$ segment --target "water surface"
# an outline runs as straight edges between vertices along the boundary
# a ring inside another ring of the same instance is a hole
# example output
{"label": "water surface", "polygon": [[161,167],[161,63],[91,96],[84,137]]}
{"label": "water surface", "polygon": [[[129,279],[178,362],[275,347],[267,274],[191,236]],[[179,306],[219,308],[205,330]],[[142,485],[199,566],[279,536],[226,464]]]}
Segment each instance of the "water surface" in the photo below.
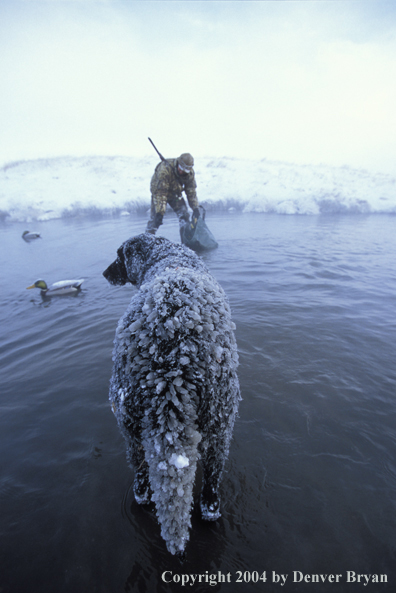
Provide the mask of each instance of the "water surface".
{"label": "water surface", "polygon": [[[0,256],[3,284],[0,299],[1,346],[0,455],[1,562],[0,589],[2,593],[165,591],[278,591],[281,584],[271,584],[272,572],[287,575],[284,591],[386,591],[395,588],[396,417],[395,324],[396,275],[394,261],[396,243],[395,216],[295,216],[212,213],[207,220],[221,247],[203,256],[209,268],[228,294],[235,322],[240,359],[239,374],[243,398],[222,486],[223,516],[214,524],[201,523],[196,507],[187,558],[183,566],[166,551],[152,508],[144,509],[133,502],[132,475],[126,463],[123,443],[107,400],[112,344],[116,325],[136,288],[109,286],[101,274],[115,256],[121,241],[145,229],[145,217],[58,220],[34,225],[44,238],[28,244],[20,238],[25,226],[15,223],[0,227]],[[27,287],[40,277],[49,282],[84,277],[83,292],[77,296],[46,300]],[[165,585],[160,578],[164,571],[174,574],[231,574],[232,584]],[[294,570],[304,574],[341,573],[340,584],[291,583]],[[387,575],[388,584],[347,585],[346,571]],[[236,584],[237,571],[267,573],[267,582]],[[177,242],[179,233],[174,216],[168,215],[160,233]]]}

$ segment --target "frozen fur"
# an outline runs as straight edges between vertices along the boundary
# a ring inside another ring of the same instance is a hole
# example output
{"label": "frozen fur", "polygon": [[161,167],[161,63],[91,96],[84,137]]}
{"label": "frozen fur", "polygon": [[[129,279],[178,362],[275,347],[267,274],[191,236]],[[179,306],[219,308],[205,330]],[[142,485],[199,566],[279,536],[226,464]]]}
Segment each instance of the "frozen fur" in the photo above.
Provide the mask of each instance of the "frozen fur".
{"label": "frozen fur", "polygon": [[200,458],[203,470],[203,485],[200,502],[202,515],[205,520],[216,520],[220,515],[219,486],[240,398],[237,374],[238,356],[229,306],[225,293],[196,254],[182,245],[148,234],[143,234],[128,240],[118,249],[117,258],[103,274],[110,283],[120,285],[130,282],[139,288],[117,326],[113,355],[114,364],[109,396],[118,424],[126,442],[128,462],[135,471],[134,493],[139,504],[154,501],[163,539],[172,554],[182,554],[189,537],[190,519],[197,462]]}

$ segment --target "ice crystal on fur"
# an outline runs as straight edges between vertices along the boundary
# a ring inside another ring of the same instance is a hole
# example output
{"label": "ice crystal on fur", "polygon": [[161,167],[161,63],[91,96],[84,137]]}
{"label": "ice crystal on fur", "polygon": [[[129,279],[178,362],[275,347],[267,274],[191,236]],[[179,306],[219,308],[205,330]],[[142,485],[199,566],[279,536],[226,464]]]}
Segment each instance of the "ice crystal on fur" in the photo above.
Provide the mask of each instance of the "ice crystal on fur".
{"label": "ice crystal on fur", "polygon": [[103,274],[113,284],[133,283],[140,288],[118,324],[114,345],[110,398],[118,423],[126,442],[128,461],[136,473],[135,499],[142,502],[154,501],[163,539],[172,554],[183,552],[189,538],[190,518],[193,501],[193,489],[198,459],[202,461],[204,482],[201,497],[201,508],[204,519],[213,520],[219,516],[219,486],[240,398],[236,371],[238,358],[229,304],[223,290],[209,272],[201,259],[187,248],[162,238],[144,234],[126,241],[118,251],[118,258]]}

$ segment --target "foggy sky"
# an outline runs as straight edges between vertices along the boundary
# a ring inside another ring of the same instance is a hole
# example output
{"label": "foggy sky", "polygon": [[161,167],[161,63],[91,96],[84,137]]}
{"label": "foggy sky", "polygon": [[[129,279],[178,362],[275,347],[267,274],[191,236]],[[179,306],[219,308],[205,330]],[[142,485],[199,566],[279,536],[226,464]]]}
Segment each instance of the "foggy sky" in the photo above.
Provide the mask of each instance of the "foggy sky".
{"label": "foggy sky", "polygon": [[282,160],[294,163],[344,165],[396,174],[396,11],[394,1],[329,0],[319,1],[183,1],[55,0],[0,0],[0,131],[0,162],[52,156],[101,154],[139,156],[153,153],[146,137],[150,136],[165,156],[172,157],[189,150],[196,157],[205,156]]}

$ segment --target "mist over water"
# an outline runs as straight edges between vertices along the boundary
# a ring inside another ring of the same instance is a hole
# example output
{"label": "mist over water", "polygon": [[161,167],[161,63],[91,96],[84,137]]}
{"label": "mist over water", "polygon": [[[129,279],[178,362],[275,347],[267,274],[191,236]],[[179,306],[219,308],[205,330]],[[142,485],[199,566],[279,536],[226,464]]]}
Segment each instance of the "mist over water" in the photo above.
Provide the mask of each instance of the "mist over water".
{"label": "mist over water", "polygon": [[134,1],[122,0],[81,2],[4,0],[0,5],[0,75],[4,85],[0,98],[1,164],[13,160],[66,155],[134,155],[151,154],[146,138],[150,134],[164,156],[175,156],[185,151],[199,158],[208,155],[274,159],[288,162],[343,165],[395,174],[395,114],[396,86],[395,5],[391,0],[298,2],[212,2]]}
{"label": "mist over water", "polygon": [[[139,508],[132,499],[132,475],[125,461],[125,449],[108,402],[112,344],[116,325],[136,288],[108,286],[102,275],[123,240],[144,230],[147,216],[66,219],[37,223],[43,238],[29,244],[20,239],[26,223],[2,224],[0,258],[4,282],[0,300],[2,393],[1,398],[1,586],[3,591],[158,591],[183,590],[179,584],[164,585],[161,573],[231,573],[235,581],[237,570],[289,574],[285,590],[306,591],[307,583],[292,583],[293,572],[343,574],[340,584],[311,585],[319,591],[345,591],[347,571],[387,575],[389,585],[368,585],[367,590],[391,590],[394,578],[396,468],[394,463],[395,433],[394,297],[396,288],[394,216],[381,215],[282,216],[272,214],[208,213],[208,223],[220,247],[202,257],[230,299],[240,358],[239,377],[243,395],[222,487],[222,518],[214,524],[201,523],[196,505],[186,562],[182,565],[166,552],[152,508]],[[85,278],[81,295],[42,301],[39,292],[25,289],[40,276],[49,282],[76,277]],[[179,241],[175,216],[168,214],[160,233],[172,240]],[[194,591],[234,591],[237,585],[225,583],[212,587],[202,582]],[[251,582],[241,585],[245,591],[257,591],[260,586]],[[276,586],[267,581],[265,588],[270,591]]]}

